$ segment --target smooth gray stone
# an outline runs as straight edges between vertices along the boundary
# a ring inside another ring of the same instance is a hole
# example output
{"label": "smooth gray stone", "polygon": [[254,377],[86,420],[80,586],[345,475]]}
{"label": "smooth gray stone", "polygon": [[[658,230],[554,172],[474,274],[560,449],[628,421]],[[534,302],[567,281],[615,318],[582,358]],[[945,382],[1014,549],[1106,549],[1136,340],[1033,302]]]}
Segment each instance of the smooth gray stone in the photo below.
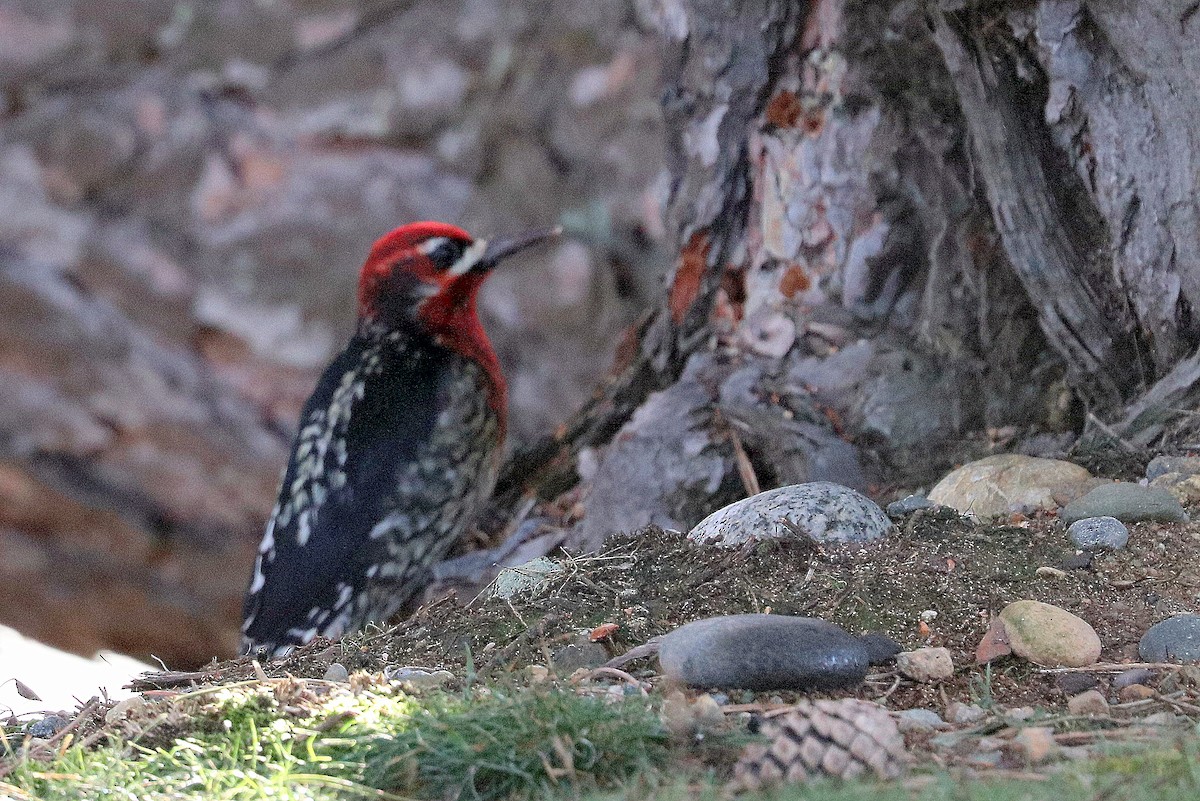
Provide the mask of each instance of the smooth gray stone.
{"label": "smooth gray stone", "polygon": [[1154,457],[1146,468],[1146,476],[1149,481],[1168,473],[1178,473],[1186,475],[1200,474],[1200,457],[1164,456]]}
{"label": "smooth gray stone", "polygon": [[1155,672],[1146,668],[1138,668],[1125,671],[1115,676],[1112,682],[1112,688],[1118,691],[1128,686],[1139,684],[1150,687],[1155,677]]}
{"label": "smooth gray stone", "polygon": [[1170,661],[1189,662],[1200,662],[1200,615],[1184,614],[1169,618],[1154,625],[1144,634],[1139,643],[1139,656],[1146,662]]}
{"label": "smooth gray stone", "polygon": [[1082,518],[1069,525],[1068,534],[1077,548],[1089,550],[1109,549],[1118,550],[1125,547],[1129,540],[1129,530],[1120,520],[1110,516]]}
{"label": "smooth gray stone", "polygon": [[699,687],[739,688],[758,691],[791,689],[800,690],[827,689],[857,685],[865,678],[869,662],[868,650],[859,639],[834,624],[819,619],[779,615],[747,614],[711,618],[687,624],[665,635],[660,643],[659,660],[664,674],[680,682]]}
{"label": "smooth gray stone", "polygon": [[1068,525],[1084,518],[1109,516],[1126,523],[1145,521],[1172,522],[1188,522],[1188,517],[1179,501],[1167,490],[1156,487],[1146,487],[1131,483],[1114,483],[1099,486],[1064,507],[1059,517]]}

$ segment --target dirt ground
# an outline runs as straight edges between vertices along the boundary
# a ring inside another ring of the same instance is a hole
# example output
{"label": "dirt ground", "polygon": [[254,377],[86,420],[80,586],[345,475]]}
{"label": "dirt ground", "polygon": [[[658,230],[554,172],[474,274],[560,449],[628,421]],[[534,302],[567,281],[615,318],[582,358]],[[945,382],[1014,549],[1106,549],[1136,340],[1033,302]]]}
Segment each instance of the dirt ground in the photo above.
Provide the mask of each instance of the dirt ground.
{"label": "dirt ground", "polygon": [[[553,653],[607,623],[617,627],[601,644],[612,657],[690,621],[715,615],[757,612],[812,616],[835,622],[853,633],[884,632],[906,649],[941,645],[951,649],[957,669],[953,679],[929,686],[903,680],[886,698],[889,708],[929,707],[940,710],[950,701],[1054,708],[1066,701],[1054,674],[1014,657],[1002,658],[986,673],[974,663],[974,651],[992,616],[1012,601],[1030,598],[1059,606],[1089,621],[1102,639],[1104,662],[1137,661],[1137,641],[1151,625],[1175,613],[1195,610],[1200,587],[1200,524],[1134,524],[1125,551],[1079,555],[1054,517],[1017,518],[1004,525],[977,524],[945,508],[921,511],[900,522],[899,536],[860,549],[820,548],[808,542],[768,542],[737,550],[689,544],[681,534],[651,528],[610,542],[603,553],[561,561],[563,569],[530,591],[507,600],[484,595],[474,599],[447,598],[427,606],[394,629],[370,631],[335,644],[318,641],[267,667],[268,674],[318,678],[334,660],[351,669],[379,670],[400,665],[447,669],[461,677],[471,668],[484,678],[518,675],[527,665],[550,665]],[[876,699],[895,682],[883,669],[851,695]],[[793,693],[742,694],[731,701],[791,701]],[[652,657],[627,666],[636,677],[652,677],[657,666]],[[250,670],[245,660],[214,667],[229,678]]]}

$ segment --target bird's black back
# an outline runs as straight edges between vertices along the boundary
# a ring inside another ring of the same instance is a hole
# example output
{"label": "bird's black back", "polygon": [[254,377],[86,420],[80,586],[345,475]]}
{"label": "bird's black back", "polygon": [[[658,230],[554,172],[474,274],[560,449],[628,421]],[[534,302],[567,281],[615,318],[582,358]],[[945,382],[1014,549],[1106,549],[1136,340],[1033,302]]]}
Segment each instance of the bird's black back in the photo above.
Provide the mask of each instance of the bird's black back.
{"label": "bird's black back", "polygon": [[245,601],[243,633],[249,642],[273,648],[305,641],[329,626],[363,584],[364,573],[373,562],[386,558],[382,543],[370,537],[371,530],[392,510],[398,473],[417,458],[430,441],[445,401],[447,381],[460,357],[423,337],[395,331],[387,335],[357,334],[323,374],[302,412],[300,426]]}

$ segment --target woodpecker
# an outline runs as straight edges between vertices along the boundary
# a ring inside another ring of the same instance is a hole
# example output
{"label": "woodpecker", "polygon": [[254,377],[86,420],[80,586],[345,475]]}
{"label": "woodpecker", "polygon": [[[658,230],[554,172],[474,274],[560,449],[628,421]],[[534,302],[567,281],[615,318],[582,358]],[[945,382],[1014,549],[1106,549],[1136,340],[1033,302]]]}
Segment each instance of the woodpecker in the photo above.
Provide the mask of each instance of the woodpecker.
{"label": "woodpecker", "polygon": [[397,614],[427,582],[427,567],[441,559],[464,534],[494,488],[506,426],[506,385],[495,353],[478,319],[475,297],[498,260],[559,233],[559,229],[536,231],[506,240],[475,240],[457,226],[421,221],[397,228],[376,241],[360,273],[357,302],[358,325],[348,344],[325,371],[305,405],[274,507],[256,558],[243,609],[243,645],[246,652],[279,656],[319,635],[334,638]]}

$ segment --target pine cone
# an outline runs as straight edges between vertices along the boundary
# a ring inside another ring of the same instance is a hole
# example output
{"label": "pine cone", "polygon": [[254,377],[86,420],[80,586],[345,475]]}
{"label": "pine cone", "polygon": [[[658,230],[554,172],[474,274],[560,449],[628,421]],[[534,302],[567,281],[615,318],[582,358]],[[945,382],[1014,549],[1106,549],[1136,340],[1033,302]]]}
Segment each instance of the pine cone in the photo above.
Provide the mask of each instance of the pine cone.
{"label": "pine cone", "polygon": [[753,790],[783,782],[791,783],[823,776],[851,779],[872,772],[879,778],[894,778],[902,773],[908,758],[903,738],[888,712],[879,705],[857,699],[803,701],[786,714],[764,721],[761,731],[772,739],[769,744],[756,743],[747,746],[735,768],[735,785],[738,789]]}

